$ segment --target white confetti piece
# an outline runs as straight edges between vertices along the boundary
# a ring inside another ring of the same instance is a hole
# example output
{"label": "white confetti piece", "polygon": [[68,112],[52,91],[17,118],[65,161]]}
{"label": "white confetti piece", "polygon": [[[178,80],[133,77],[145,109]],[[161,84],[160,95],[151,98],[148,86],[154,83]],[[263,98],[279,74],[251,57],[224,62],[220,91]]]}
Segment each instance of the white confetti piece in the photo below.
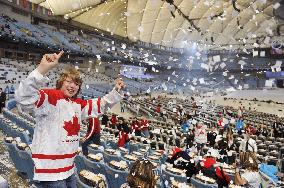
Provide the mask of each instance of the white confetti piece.
{"label": "white confetti piece", "polygon": [[162,88],[166,91],[167,91],[167,87],[164,82],[162,85]]}
{"label": "white confetti piece", "polygon": [[214,57],[213,55],[213,60],[216,64],[217,63],[221,61],[221,59],[219,55],[215,55]]}
{"label": "white confetti piece", "polygon": [[209,70],[209,65],[204,63],[201,63],[201,68],[208,70]]}
{"label": "white confetti piece", "polygon": [[280,7],[280,3],[278,2],[273,5],[273,9],[278,9]]}
{"label": "white confetti piece", "polygon": [[228,92],[232,92],[237,91],[232,87],[228,88],[225,90]]}
{"label": "white confetti piece", "polygon": [[277,60],[275,65],[273,66],[277,67],[281,67],[282,63],[282,61],[281,60]]}
{"label": "white confetti piece", "polygon": [[238,61],[238,64],[242,65],[242,66],[246,64],[246,62],[242,60]]}
{"label": "white confetti piece", "polygon": [[121,46],[122,49],[126,49],[126,44],[122,44],[122,48]]}
{"label": "white confetti piece", "polygon": [[223,70],[226,65],[223,61],[220,65],[220,66]]}
{"label": "white confetti piece", "polygon": [[266,80],[265,82],[265,86],[268,87],[272,87],[274,80],[275,79],[269,79],[271,80]]}
{"label": "white confetti piece", "polygon": [[261,51],[260,53],[260,57],[265,57],[265,51]]}
{"label": "white confetti piece", "polygon": [[253,57],[258,56],[258,51],[254,51],[253,49]]}

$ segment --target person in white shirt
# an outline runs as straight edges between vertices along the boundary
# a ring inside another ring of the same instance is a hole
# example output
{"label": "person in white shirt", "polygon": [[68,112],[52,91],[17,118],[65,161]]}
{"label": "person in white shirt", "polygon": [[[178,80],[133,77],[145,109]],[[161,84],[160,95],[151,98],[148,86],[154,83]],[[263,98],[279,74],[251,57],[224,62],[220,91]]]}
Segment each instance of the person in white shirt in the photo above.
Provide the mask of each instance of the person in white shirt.
{"label": "person in white shirt", "polygon": [[252,153],[250,153],[246,158],[244,164],[245,173],[240,174],[238,168],[236,171],[235,180],[236,185],[241,185],[241,186],[245,185],[246,187],[253,188],[259,188],[261,184],[261,178],[259,172],[257,160],[256,155]]}
{"label": "person in white shirt", "polygon": [[206,132],[207,126],[202,123],[199,122],[197,125],[194,133],[195,137],[195,141],[197,145],[198,150],[201,151],[206,143],[207,143],[207,130]]}
{"label": "person in white shirt", "polygon": [[250,137],[250,133],[248,132],[246,132],[245,137],[242,141],[240,147],[240,151],[245,152],[250,152],[257,153],[257,145],[255,140]]}

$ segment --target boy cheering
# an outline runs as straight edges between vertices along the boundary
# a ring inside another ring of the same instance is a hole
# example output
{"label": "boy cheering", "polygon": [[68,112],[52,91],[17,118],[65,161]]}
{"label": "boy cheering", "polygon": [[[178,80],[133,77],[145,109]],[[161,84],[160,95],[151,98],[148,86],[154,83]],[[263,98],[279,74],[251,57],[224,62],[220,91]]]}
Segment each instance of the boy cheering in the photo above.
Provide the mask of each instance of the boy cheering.
{"label": "boy cheering", "polygon": [[34,132],[31,148],[33,161],[35,165],[34,172],[34,180],[40,181],[39,186],[44,187],[76,187],[76,179],[74,175],[74,159],[77,153],[79,145],[79,133],[81,120],[90,117],[97,117],[105,112],[105,110],[121,100],[123,96],[120,91],[126,86],[121,78],[117,80],[114,88],[111,92],[100,99],[80,100],[77,96],[81,88],[82,82],[79,72],[74,68],[63,71],[56,83],[56,89],[39,89],[49,80],[45,75],[57,65],[60,58],[64,52],[59,53],[49,54],[44,55],[38,67],[33,71],[29,75],[26,79],[22,80],[15,94],[16,100],[22,105],[28,107],[33,107],[35,111],[36,126]]}

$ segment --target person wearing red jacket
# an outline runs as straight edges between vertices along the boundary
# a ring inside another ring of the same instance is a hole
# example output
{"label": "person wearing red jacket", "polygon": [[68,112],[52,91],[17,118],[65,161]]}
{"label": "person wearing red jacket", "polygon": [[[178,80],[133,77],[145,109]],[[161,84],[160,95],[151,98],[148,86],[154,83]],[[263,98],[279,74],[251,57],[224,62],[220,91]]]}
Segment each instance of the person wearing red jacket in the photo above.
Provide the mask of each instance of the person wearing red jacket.
{"label": "person wearing red jacket", "polygon": [[118,139],[117,146],[119,147],[128,148],[128,142],[130,141],[129,134],[129,129],[127,125],[123,126],[120,130],[118,135]]}
{"label": "person wearing red jacket", "polygon": [[110,120],[111,124],[110,122],[110,127],[113,129],[115,129],[117,121],[117,116],[114,114],[113,113]]}
{"label": "person wearing red jacket", "polygon": [[245,127],[245,132],[250,133],[248,134],[252,135],[256,134],[256,130],[251,124],[247,124],[246,129]]}
{"label": "person wearing red jacket", "polygon": [[87,148],[89,144],[93,143],[99,145],[100,145],[100,130],[101,130],[100,126],[100,122],[98,118],[89,118],[88,121],[88,128],[86,136],[83,138],[82,142],[82,150],[83,154],[87,156],[88,154],[88,148]]}
{"label": "person wearing red jacket", "polygon": [[159,103],[156,108],[156,113],[159,115],[157,116],[161,116],[161,105]]}
{"label": "person wearing red jacket", "polygon": [[134,121],[133,119],[131,126],[132,132],[134,132],[136,136],[141,136],[141,125],[139,121],[138,121],[136,117],[134,117]]}
{"label": "person wearing red jacket", "polygon": [[197,165],[197,169],[199,169],[203,174],[205,176],[215,179],[217,183],[219,188],[228,187],[229,181],[230,183],[230,178],[228,174],[223,171],[222,167],[215,167],[216,161],[216,159],[218,156],[219,155],[217,150],[213,149],[209,149],[204,159]]}

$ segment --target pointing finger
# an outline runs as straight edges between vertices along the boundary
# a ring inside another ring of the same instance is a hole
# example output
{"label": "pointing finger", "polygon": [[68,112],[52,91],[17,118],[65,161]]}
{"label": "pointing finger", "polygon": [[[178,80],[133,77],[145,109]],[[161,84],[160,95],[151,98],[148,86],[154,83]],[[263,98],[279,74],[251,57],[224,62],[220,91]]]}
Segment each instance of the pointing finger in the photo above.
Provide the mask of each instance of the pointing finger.
{"label": "pointing finger", "polygon": [[57,55],[58,60],[64,53],[64,51],[60,51]]}

